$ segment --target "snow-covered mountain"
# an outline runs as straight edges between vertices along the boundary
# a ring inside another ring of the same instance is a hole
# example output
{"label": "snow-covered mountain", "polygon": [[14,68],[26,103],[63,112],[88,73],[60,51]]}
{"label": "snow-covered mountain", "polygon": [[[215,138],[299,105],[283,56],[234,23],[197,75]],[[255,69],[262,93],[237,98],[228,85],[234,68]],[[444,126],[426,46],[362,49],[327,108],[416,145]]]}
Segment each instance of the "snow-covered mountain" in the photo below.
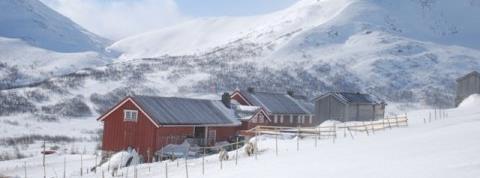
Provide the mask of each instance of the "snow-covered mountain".
{"label": "snow-covered mountain", "polygon": [[104,48],[108,41],[84,29],[69,19],[46,6],[38,0],[4,0],[0,2],[0,36],[8,38],[15,38],[20,39],[33,46],[57,52],[79,52],[92,51],[103,52]]}
{"label": "snow-covered mountain", "polygon": [[54,11],[37,0],[6,0],[0,2],[0,89],[19,87],[26,85],[30,85],[48,78],[73,72],[86,67],[104,65],[110,62],[104,49],[108,41],[89,32],[73,22],[69,19]]}
{"label": "snow-covered mountain", "polygon": [[437,43],[445,45],[456,45],[479,49],[480,45],[476,39],[471,37],[478,35],[480,27],[475,21],[479,14],[480,0],[462,0],[458,1],[438,0],[414,0],[402,1],[380,0],[302,0],[291,7],[281,11],[265,15],[244,17],[224,17],[204,18],[190,21],[176,26],[131,37],[115,43],[111,48],[122,51],[124,58],[131,58],[154,57],[165,55],[179,55],[203,53],[206,51],[240,41],[261,44],[275,45],[274,51],[285,51],[281,46],[286,46],[290,50],[306,50],[298,44],[309,43],[315,45],[315,48],[330,46],[334,44],[344,44],[353,34],[380,31],[417,40]]}
{"label": "snow-covered mountain", "polygon": [[94,117],[103,112],[124,96],[132,93],[169,96],[214,96],[222,92],[252,86],[262,90],[284,91],[290,89],[312,97],[331,90],[358,91],[371,93],[389,102],[409,104],[414,103],[424,105],[453,106],[455,78],[474,70],[480,70],[480,43],[476,42],[480,29],[475,17],[480,16],[480,0],[410,0],[406,1],[374,0],[302,0],[287,9],[266,15],[247,17],[226,17],[198,19],[180,25],[127,38],[112,45],[110,49],[122,52],[120,60],[104,66],[88,68],[23,87],[0,92],[0,115],[10,115],[20,113],[35,113],[33,117],[49,120],[53,118]]}

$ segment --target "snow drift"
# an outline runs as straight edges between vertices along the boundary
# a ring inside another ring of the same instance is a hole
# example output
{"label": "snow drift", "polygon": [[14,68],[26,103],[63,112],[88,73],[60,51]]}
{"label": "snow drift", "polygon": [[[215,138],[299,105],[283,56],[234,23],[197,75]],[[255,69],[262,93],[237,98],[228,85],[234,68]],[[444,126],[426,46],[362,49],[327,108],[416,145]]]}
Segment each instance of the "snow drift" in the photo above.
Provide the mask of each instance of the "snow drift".
{"label": "snow drift", "polygon": [[460,109],[476,109],[480,110],[480,94],[473,94],[468,97],[461,102],[458,107]]}

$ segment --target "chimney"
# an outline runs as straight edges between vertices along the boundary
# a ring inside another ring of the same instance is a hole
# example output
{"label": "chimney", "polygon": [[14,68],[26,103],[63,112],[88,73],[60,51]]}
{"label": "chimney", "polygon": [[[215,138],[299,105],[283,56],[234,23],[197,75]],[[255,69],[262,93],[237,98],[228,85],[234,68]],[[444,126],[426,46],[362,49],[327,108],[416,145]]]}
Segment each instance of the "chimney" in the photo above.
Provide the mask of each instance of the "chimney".
{"label": "chimney", "polygon": [[249,93],[253,93],[254,92],[254,88],[252,87],[248,87],[247,90]]}
{"label": "chimney", "polygon": [[292,90],[288,90],[287,93],[288,95],[293,97],[294,95],[294,91]]}
{"label": "chimney", "polygon": [[222,100],[221,100],[224,105],[228,108],[231,108],[231,98],[229,93],[227,92],[225,92],[222,96]]}

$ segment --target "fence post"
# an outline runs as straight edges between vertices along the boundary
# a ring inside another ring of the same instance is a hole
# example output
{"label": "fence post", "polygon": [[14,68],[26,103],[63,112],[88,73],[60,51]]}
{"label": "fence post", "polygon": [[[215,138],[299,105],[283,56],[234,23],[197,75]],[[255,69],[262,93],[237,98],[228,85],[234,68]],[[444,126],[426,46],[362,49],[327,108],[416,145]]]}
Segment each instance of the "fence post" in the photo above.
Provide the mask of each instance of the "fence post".
{"label": "fence post", "polygon": [[385,124],[385,118],[383,118],[382,121],[382,128],[384,131],[386,127]]}
{"label": "fence post", "polygon": [[337,134],[336,131],[336,123],[334,123],[333,126],[333,143],[335,143],[336,135]]}
{"label": "fence post", "polygon": [[66,155],[64,158],[64,167],[63,174],[63,178],[66,178]]}
{"label": "fence post", "polygon": [[300,134],[300,130],[298,126],[297,127],[297,153],[299,150],[299,144]]}
{"label": "fence post", "polygon": [[365,131],[368,137],[370,135],[368,129],[367,124],[366,126],[365,121],[363,121],[362,124]]}
{"label": "fence post", "polygon": [[165,177],[168,178],[168,163],[169,162],[165,161]]}
{"label": "fence post", "polygon": [[[317,141],[318,136],[316,132],[315,134],[315,139],[314,137],[315,141],[315,148],[317,148],[318,142],[317,144],[318,140]],[[315,128],[315,130],[320,130],[317,128]],[[318,133],[319,133],[319,132],[318,131]]]}
{"label": "fence post", "polygon": [[391,123],[390,118],[387,118],[388,124],[389,129],[392,129],[392,127]]}
{"label": "fence post", "polygon": [[236,149],[235,154],[235,164],[237,167],[238,163],[238,151],[239,141],[239,137],[237,137],[236,140],[236,147],[235,151]]}
{"label": "fence post", "polygon": [[397,128],[398,127],[400,127],[398,120],[398,115],[395,115],[395,120]]}
{"label": "fence post", "polygon": [[46,178],[46,169],[45,160],[45,156],[46,146],[45,139],[43,139],[43,160],[42,158],[43,172],[44,176],[42,177]]}
{"label": "fence post", "polygon": [[207,148],[203,147],[203,151],[202,162],[202,175],[206,174],[205,173],[205,161],[206,149]]}
{"label": "fence post", "polygon": [[24,177],[27,178],[27,165],[25,160],[24,163]]}
{"label": "fence post", "polygon": [[375,130],[374,125],[375,127],[374,121],[370,121],[370,126],[372,130],[372,134],[375,134]]}
{"label": "fence post", "polygon": [[258,138],[259,140],[258,135],[259,135],[257,130],[256,132],[255,130],[255,136],[256,134],[255,141],[255,147],[254,152],[256,161],[258,159],[257,156],[258,158],[258,153],[257,153],[259,149],[258,146]]}
{"label": "fence post", "polygon": [[277,157],[278,155],[278,132],[275,136],[275,151]]}
{"label": "fence post", "polygon": [[184,155],[185,163],[186,177],[187,178],[189,178],[188,167],[188,157],[189,147],[187,147],[186,150],[185,157]]}
{"label": "fence post", "polygon": [[431,112],[429,112],[429,124],[431,121]]}
{"label": "fence post", "polygon": [[80,170],[80,176],[83,176],[83,152],[80,157],[81,157],[81,161]]}

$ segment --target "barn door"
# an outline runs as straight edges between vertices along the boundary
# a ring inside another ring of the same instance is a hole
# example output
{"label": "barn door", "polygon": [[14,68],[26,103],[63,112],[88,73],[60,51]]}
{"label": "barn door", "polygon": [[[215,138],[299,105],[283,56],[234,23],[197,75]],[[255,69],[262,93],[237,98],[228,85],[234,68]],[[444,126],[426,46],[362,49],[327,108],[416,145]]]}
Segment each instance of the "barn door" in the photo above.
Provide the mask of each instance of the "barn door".
{"label": "barn door", "polygon": [[135,135],[136,131],[135,128],[135,124],[130,123],[126,123],[125,126],[125,140],[126,148],[130,147],[133,148],[134,148]]}
{"label": "barn door", "polygon": [[206,140],[209,140],[209,144],[214,145],[216,142],[216,130],[208,130],[208,139]]}

